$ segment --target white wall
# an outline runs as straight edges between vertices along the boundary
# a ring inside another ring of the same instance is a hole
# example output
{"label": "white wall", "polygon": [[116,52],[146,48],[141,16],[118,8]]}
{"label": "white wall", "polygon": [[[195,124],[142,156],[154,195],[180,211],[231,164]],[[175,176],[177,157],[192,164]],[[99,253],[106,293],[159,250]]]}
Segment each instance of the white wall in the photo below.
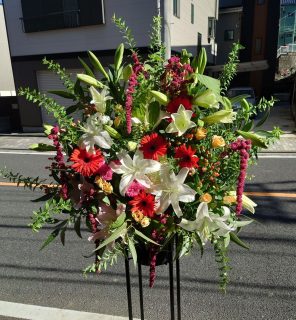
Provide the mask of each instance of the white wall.
{"label": "white wall", "polygon": [[152,16],[156,14],[156,0],[105,0],[105,16],[106,24],[67,29],[63,29],[31,33],[24,33],[22,29],[22,24],[20,18],[22,15],[21,0],[7,0],[4,4],[6,13],[7,25],[11,48],[11,54],[13,57],[39,54],[54,53],[79,52],[89,50],[104,50],[116,48],[121,41],[122,43],[122,37],[118,30],[111,21],[114,12],[117,17],[122,17],[131,28],[136,39],[138,47],[147,46],[149,39],[148,34],[152,20]]}
{"label": "white wall", "polygon": [[15,89],[13,76],[10,57],[6,30],[5,23],[3,8],[3,7],[0,3],[0,96],[9,96],[14,93]]}
{"label": "white wall", "polygon": [[[202,46],[211,46],[213,50],[215,46],[213,40],[209,45],[208,40],[208,17],[214,17],[219,18],[217,16],[219,5],[219,0],[180,0],[181,2],[180,19],[172,15],[171,22],[171,35],[172,47],[178,50],[182,47],[186,47],[191,50],[193,54],[196,54],[197,42],[198,37],[198,33],[202,33]],[[191,22],[191,3],[194,4],[195,13],[194,26]],[[217,10],[216,7],[216,2],[217,4]]]}

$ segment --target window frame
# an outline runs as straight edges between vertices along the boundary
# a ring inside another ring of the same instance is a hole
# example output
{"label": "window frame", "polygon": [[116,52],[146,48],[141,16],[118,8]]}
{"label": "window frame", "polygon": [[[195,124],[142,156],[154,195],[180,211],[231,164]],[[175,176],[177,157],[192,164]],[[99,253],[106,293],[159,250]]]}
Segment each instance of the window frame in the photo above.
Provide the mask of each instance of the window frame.
{"label": "window frame", "polygon": [[173,14],[175,17],[180,19],[180,9],[181,5],[180,4],[181,0],[173,0]]}
{"label": "window frame", "polygon": [[193,3],[191,3],[191,24],[194,24],[195,22],[195,7]]}
{"label": "window frame", "polygon": [[[224,41],[234,41],[234,29],[227,29],[225,30],[224,31]],[[232,31],[232,37],[228,37],[230,31],[231,33]]]}

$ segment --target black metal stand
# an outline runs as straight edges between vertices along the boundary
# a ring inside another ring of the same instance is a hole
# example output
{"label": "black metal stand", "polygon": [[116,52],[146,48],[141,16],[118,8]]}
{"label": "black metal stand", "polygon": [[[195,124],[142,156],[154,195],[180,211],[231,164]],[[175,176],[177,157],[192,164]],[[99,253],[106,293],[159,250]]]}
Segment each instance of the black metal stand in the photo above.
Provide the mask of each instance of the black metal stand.
{"label": "black metal stand", "polygon": [[[181,305],[180,284],[180,268],[179,259],[177,258],[175,262],[176,272],[176,279],[174,279],[174,272],[173,249],[173,243],[172,243],[169,254],[169,259],[168,263],[169,271],[170,309],[170,319],[173,320],[178,319],[176,320],[181,320]],[[130,277],[129,260],[128,256],[126,255],[125,261],[126,281],[128,307],[129,320],[133,320],[132,304],[131,289]],[[144,320],[144,301],[143,296],[142,273],[142,267],[140,263],[138,263],[138,272],[139,292],[140,310],[141,320]],[[177,318],[175,318],[175,296],[174,283],[176,280],[176,296]]]}

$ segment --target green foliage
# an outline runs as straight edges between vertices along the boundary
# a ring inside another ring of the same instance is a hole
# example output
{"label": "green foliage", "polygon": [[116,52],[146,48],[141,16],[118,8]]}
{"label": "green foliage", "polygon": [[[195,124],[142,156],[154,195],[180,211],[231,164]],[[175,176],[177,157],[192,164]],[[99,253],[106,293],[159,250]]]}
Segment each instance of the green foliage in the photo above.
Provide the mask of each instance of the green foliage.
{"label": "green foliage", "polygon": [[123,35],[123,39],[124,38],[127,45],[132,52],[134,52],[137,50],[135,49],[136,43],[134,37],[130,28],[127,26],[125,21],[121,18],[116,18],[115,14],[112,19],[112,20],[115,24],[119,30]]}
{"label": "green foliage", "polygon": [[163,46],[161,40],[162,21],[162,17],[160,16],[154,16],[150,34],[150,48],[159,50],[158,49]]}
{"label": "green foliage", "polygon": [[224,65],[223,70],[219,77],[219,79],[221,83],[221,95],[225,95],[227,91],[232,80],[236,74],[237,72],[237,68],[239,61],[239,51],[245,48],[242,45],[238,43],[234,43],[231,51],[229,54],[228,58],[228,62]]}
{"label": "green foliage", "polygon": [[45,179],[42,180],[38,177],[34,178],[30,177],[25,177],[19,173],[14,173],[11,171],[4,169],[0,169],[0,177],[2,177],[10,181],[11,182],[16,183],[18,187],[21,184],[23,184],[24,188],[27,188],[33,191],[37,188],[42,189],[44,189],[44,185]]}
{"label": "green foliage", "polygon": [[227,285],[229,282],[229,278],[228,273],[231,268],[229,265],[229,259],[227,255],[227,248],[225,244],[224,238],[218,238],[213,241],[214,245],[215,255],[215,259],[219,267],[220,287],[220,288],[225,294]]}
{"label": "green foliage", "polygon": [[122,244],[118,243],[115,243],[113,247],[111,248],[106,249],[103,254],[102,257],[98,257],[98,261],[92,264],[83,270],[84,276],[88,273],[100,271],[102,271],[102,269],[106,270],[108,266],[113,266],[117,261],[119,256],[123,256],[123,251]]}
{"label": "green foliage", "polygon": [[46,65],[48,69],[56,73],[60,78],[66,88],[72,93],[74,93],[74,88],[75,84],[71,79],[69,74],[67,74],[66,69],[61,67],[59,63],[55,62],[52,60],[48,60],[47,61],[46,56],[42,61],[44,65]]}

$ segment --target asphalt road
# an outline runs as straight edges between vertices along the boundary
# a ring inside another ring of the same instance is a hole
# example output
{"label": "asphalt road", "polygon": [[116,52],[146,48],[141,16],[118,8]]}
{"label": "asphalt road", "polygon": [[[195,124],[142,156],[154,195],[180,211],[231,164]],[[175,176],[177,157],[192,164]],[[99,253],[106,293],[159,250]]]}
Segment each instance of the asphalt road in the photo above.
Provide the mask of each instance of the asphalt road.
{"label": "asphalt road", "polygon": [[[208,246],[202,259],[198,252],[181,260],[182,320],[196,320],[269,319],[296,320],[296,198],[253,197],[258,204],[256,215],[257,221],[244,229],[242,239],[250,244],[251,250],[246,250],[232,244],[229,256],[233,268],[227,294],[222,294],[218,288],[218,272],[212,249]],[[117,265],[98,276],[93,274],[84,280],[81,270],[93,261],[82,256],[94,249],[87,239],[86,233],[81,241],[73,232],[66,235],[66,247],[57,242],[40,252],[39,249],[42,241],[50,231],[49,228],[34,234],[27,226],[30,221],[31,211],[38,208],[38,204],[29,201],[39,194],[12,187],[0,187],[0,300],[115,315],[127,316],[127,308],[124,266],[123,261],[119,261]],[[252,172],[258,177],[247,185],[247,191],[282,192],[296,192],[296,180],[295,159],[261,159],[258,166]],[[168,270],[167,266],[159,266],[157,270],[156,284],[153,289],[148,289],[148,268],[143,267],[144,287],[145,319],[169,319],[169,311]],[[5,164],[12,169],[21,168],[24,175],[38,175],[48,163],[46,156],[34,155],[10,155],[0,154],[0,168]],[[135,316],[139,318],[139,303],[136,272],[132,266],[132,292]]]}

